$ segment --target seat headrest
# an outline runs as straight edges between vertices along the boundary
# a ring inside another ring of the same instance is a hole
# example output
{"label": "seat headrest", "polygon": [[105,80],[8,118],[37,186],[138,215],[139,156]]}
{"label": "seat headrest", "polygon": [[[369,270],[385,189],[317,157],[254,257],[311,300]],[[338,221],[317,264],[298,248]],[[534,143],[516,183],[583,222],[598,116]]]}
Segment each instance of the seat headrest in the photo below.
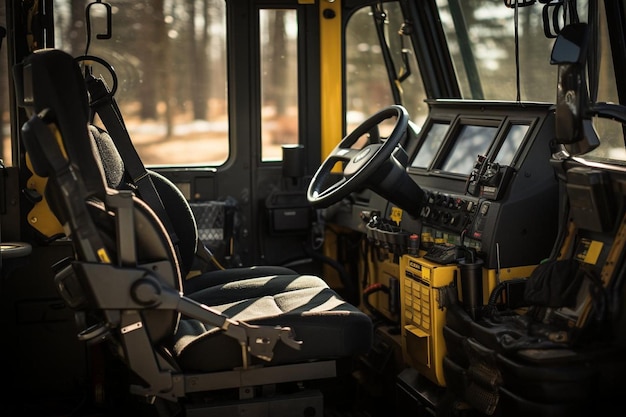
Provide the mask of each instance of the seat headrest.
{"label": "seat headrest", "polygon": [[71,163],[81,172],[87,193],[91,195],[104,196],[104,186],[99,165],[95,162],[92,144],[88,135],[89,114],[88,95],[83,77],[79,66],[72,56],[63,51],[55,49],[41,49],[27,56],[22,63],[16,65],[13,70],[18,103],[28,111],[31,115],[40,113],[44,111],[52,113],[63,142],[63,147]]}

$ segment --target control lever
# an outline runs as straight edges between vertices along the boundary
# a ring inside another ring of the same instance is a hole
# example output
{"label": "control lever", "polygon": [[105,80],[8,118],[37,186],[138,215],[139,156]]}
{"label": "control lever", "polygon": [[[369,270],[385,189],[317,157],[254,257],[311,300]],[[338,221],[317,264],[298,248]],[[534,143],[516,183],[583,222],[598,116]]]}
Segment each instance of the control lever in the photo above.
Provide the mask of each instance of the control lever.
{"label": "control lever", "polygon": [[493,161],[490,162],[486,157],[479,154],[473,169],[466,183],[466,193],[473,195],[495,200],[499,199],[514,171],[513,167],[506,165],[501,165],[497,162]]}
{"label": "control lever", "polygon": [[479,188],[479,184],[480,180],[488,166],[488,160],[486,156],[482,155],[478,155],[472,171],[468,177],[466,184],[466,192],[474,196],[478,194]]}
{"label": "control lever", "polygon": [[462,258],[463,252],[461,247],[456,245],[442,244],[435,244],[430,247],[424,256],[424,258],[433,262],[438,263],[444,265],[455,263],[461,258]]}

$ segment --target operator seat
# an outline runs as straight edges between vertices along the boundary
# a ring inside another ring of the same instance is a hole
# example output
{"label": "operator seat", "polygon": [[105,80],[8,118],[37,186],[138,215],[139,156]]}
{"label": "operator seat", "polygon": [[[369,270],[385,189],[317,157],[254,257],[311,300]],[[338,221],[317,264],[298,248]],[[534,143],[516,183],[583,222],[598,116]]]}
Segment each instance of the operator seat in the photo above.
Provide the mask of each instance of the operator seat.
{"label": "operator seat", "polygon": [[[45,49],[34,52],[15,68],[16,89],[22,104],[32,116],[22,129],[24,144],[36,174],[48,178],[45,194],[51,209],[63,225],[75,251],[75,258],[55,266],[55,284],[64,301],[83,317],[86,325],[79,333],[79,338],[90,344],[106,341],[129,370],[130,392],[155,403],[185,407],[188,415],[200,415],[200,410],[211,409],[217,415],[235,415],[243,410],[249,415],[270,415],[274,411],[284,415],[321,415],[324,401],[316,390],[280,391],[282,383],[321,379],[337,376],[336,362],[369,352],[372,342],[373,332],[371,319],[356,307],[346,302],[318,276],[286,274],[249,278],[214,280],[200,290],[189,294],[183,292],[181,268],[172,243],[162,223],[151,208],[130,191],[113,189],[107,185],[89,131],[87,95],[80,69],[71,56],[59,50]],[[211,391],[232,390],[240,394],[235,402],[217,403]],[[276,390],[253,388],[273,385]]]}

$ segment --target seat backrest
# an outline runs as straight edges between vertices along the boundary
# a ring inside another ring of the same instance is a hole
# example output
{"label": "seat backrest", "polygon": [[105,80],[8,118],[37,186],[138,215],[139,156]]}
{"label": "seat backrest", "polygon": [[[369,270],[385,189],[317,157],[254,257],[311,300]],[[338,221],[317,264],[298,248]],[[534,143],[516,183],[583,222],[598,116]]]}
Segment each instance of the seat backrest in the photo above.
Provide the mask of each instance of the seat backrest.
{"label": "seat backrest", "polygon": [[[197,225],[190,205],[178,187],[167,178],[160,174],[148,169],[147,171],[164,207],[165,213],[169,219],[174,232],[178,240],[178,252],[182,277],[186,276],[192,267],[196,251],[196,243],[198,239]],[[94,125],[90,125],[89,129],[97,150],[96,158],[100,159],[108,186],[115,189],[130,189],[137,191],[136,186],[130,178],[125,166],[124,161],[118,150],[114,141],[108,132]]]}

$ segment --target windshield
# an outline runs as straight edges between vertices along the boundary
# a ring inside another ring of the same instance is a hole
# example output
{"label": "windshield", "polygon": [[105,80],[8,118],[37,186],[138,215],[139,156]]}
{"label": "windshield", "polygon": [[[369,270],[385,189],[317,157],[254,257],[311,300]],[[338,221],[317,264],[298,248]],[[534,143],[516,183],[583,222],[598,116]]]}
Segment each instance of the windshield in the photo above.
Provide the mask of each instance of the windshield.
{"label": "windshield", "polygon": [[[113,2],[112,38],[103,40],[94,36],[106,31],[102,6],[91,8],[92,38],[87,52],[85,38],[85,1],[58,0],[55,4],[55,46],[77,56],[86,52],[106,59],[114,68],[118,78],[116,97],[136,147],[147,164],[221,165],[231,156],[228,85],[226,1],[208,0],[202,5],[198,2],[167,1],[156,8],[153,1]],[[555,103],[558,66],[549,64],[558,26],[574,18],[586,23],[591,5],[597,8],[599,26],[597,44],[593,46],[598,59],[596,87],[592,93],[591,101],[619,103],[613,59],[603,2],[575,1],[576,13],[554,7],[558,2],[535,1],[528,7],[506,8],[501,0],[436,0],[437,10],[453,69],[461,99]],[[396,102],[405,105],[416,127],[422,126],[430,113],[425,101],[427,96],[425,63],[420,61],[409,36],[413,22],[400,1],[386,1],[377,3],[365,2],[346,18],[344,38],[345,102],[344,121],[348,132],[377,109]],[[260,64],[260,102],[262,107],[259,139],[263,162],[281,159],[281,145],[296,144],[300,141],[299,102],[298,73],[306,73],[298,57],[308,49],[299,47],[298,14],[295,9],[274,9],[272,1],[257,10],[258,52]],[[622,125],[614,121],[596,118],[593,122],[601,144],[583,157],[596,160],[626,161]],[[0,142],[0,158],[10,165],[12,158],[9,138],[8,89],[0,89],[0,111],[2,115],[4,140]],[[8,84],[8,70],[4,58],[0,66],[0,78]],[[95,66],[96,75],[108,76],[108,71]],[[4,1],[0,6],[0,15],[4,13]],[[6,46],[0,52],[5,58]],[[616,62],[618,69],[625,64]]]}
{"label": "windshield", "polygon": [[[502,6],[502,2],[482,1],[437,0],[441,19],[463,99],[547,102],[556,102],[557,66],[550,64],[551,51],[560,28],[553,25],[574,19],[587,23],[590,5],[588,1],[576,1],[576,11],[565,12],[564,8],[558,9],[553,5],[559,2],[536,2],[530,7],[507,8]],[[619,102],[605,12],[602,1],[597,3],[599,31],[597,45],[589,47],[598,52],[597,92],[591,91],[591,102]],[[583,157],[590,160],[610,160],[614,162],[625,162],[624,135],[620,123],[606,119],[594,118],[593,123],[601,144]]]}
{"label": "windshield", "polygon": [[[476,2],[449,0],[437,0],[441,18],[461,90],[463,99],[514,100],[553,102],[555,98],[556,67],[550,65],[550,55],[554,39],[545,36],[540,7],[526,7],[517,9],[517,19],[515,9],[503,7],[502,2],[483,1],[481,7],[476,7]],[[516,62],[519,62],[520,86],[518,98]]]}

